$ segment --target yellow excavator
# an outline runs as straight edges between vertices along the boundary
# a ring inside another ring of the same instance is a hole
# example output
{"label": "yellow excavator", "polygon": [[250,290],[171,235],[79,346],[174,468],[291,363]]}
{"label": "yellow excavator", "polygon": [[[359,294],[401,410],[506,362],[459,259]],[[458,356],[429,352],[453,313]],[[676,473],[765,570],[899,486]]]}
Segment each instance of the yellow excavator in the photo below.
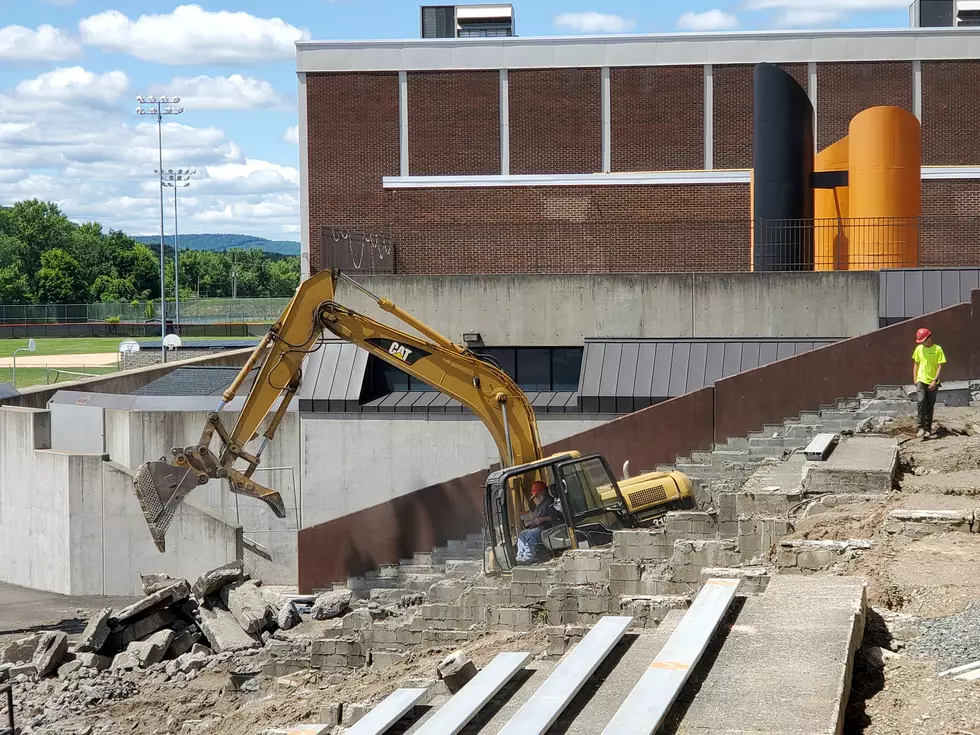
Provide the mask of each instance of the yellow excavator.
{"label": "yellow excavator", "polygon": [[[282,315],[266,334],[223,395],[221,404],[209,417],[197,445],[173,449],[171,460],[148,461],[139,467],[134,478],[135,491],[157,549],[165,551],[165,534],[179,505],[194,488],[215,478],[228,479],[232,492],[263,500],[280,519],[286,514],[280,494],[251,478],[298,388],[304,357],[322,346],[325,331],[355,345],[462,403],[480,418],[490,432],[501,456],[501,469],[490,474],[485,485],[485,527],[488,571],[507,572],[516,564],[516,540],[532,507],[530,486],[539,480],[547,484],[564,521],[543,532],[542,545],[552,552],[609,544],[614,530],[650,525],[670,510],[694,507],[692,484],[682,472],[649,473],[617,482],[603,456],[583,456],[576,450],[547,457],[543,453],[533,409],[518,385],[490,359],[446,338],[388,300],[375,295],[337,269],[320,272],[303,282]],[[374,300],[378,306],[424,336],[417,337],[355,312],[334,300],[337,280],[344,280]],[[258,371],[234,428],[230,432],[222,423],[220,413],[254,370]],[[253,455],[246,448],[278,400],[278,405]],[[209,447],[216,432],[222,445],[216,453]]]}

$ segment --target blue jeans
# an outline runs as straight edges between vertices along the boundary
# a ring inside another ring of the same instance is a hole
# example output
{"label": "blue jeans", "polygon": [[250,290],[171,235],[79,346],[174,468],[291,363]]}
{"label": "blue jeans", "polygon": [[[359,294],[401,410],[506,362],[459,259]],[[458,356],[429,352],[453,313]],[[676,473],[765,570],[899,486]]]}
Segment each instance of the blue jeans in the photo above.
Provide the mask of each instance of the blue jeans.
{"label": "blue jeans", "polygon": [[527,529],[519,533],[517,548],[517,559],[518,563],[526,563],[533,562],[537,554],[538,548],[541,543],[543,529],[539,527]]}

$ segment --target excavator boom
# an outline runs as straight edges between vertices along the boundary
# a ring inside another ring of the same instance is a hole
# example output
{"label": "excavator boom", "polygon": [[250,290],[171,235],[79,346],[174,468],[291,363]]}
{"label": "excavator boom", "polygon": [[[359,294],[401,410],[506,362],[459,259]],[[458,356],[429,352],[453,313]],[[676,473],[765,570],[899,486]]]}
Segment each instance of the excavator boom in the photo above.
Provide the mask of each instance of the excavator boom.
{"label": "excavator boom", "polygon": [[[505,468],[541,459],[542,453],[534,412],[523,392],[506,373],[464,347],[448,339],[387,300],[376,296],[336,270],[321,272],[303,282],[283,314],[253,352],[209,418],[197,445],[172,449],[172,459],[147,462],[139,467],[134,480],[135,492],[158,550],[165,551],[165,534],[181,502],[196,487],[215,479],[228,479],[232,492],[257,498],[268,504],[278,517],[286,517],[280,494],[251,480],[266,445],[271,440],[300,384],[303,359],[321,346],[325,332],[356,345],[467,406],[491,432]],[[423,336],[415,336],[353,311],[334,301],[337,279],[344,279],[375,300],[378,306]],[[257,369],[258,373],[231,432],[221,422],[220,411],[233,400],[246,379]],[[258,450],[253,454],[245,450],[278,400],[278,405],[264,432]],[[223,444],[217,455],[209,448],[215,432]],[[234,466],[243,460],[245,467]]]}

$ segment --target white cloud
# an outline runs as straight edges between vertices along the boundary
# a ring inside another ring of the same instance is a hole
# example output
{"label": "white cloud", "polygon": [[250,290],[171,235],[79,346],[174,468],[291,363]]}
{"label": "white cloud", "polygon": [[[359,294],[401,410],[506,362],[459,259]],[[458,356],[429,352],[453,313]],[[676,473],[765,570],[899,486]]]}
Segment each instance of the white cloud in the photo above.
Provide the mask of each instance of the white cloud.
{"label": "white cloud", "polygon": [[712,31],[734,30],[739,27],[739,21],[735,15],[716,9],[712,9],[700,13],[686,12],[679,17],[677,23],[678,29],[703,32]]}
{"label": "white cloud", "polygon": [[129,82],[127,75],[122,71],[112,71],[101,74],[93,73],[79,66],[57,68],[32,79],[21,81],[14,90],[14,95],[21,101],[37,103],[59,104],[63,103],[103,105],[114,102],[127,90]]}
{"label": "white cloud", "polygon": [[[35,196],[58,203],[73,220],[100,220],[106,228],[121,229],[131,234],[154,234],[159,223],[159,188],[153,170],[158,167],[157,123],[136,116],[124,101],[128,79],[120,71],[96,75],[78,66],[55,70],[20,83],[0,97],[0,205]],[[218,128],[188,126],[171,119],[162,125],[164,167],[195,166],[199,174],[181,196],[181,230],[187,232],[242,232],[279,239],[294,239],[299,220],[298,172],[292,167],[244,156],[241,148]],[[167,219],[168,234],[173,220]]]}
{"label": "white cloud", "polygon": [[240,74],[234,74],[228,77],[218,76],[175,77],[166,87],[151,87],[150,94],[177,95],[181,97],[181,104],[189,110],[197,111],[206,110],[244,110],[281,108],[285,106],[285,100],[272,86],[268,81],[247,77]]}
{"label": "white cloud", "polygon": [[7,61],[62,61],[76,57],[81,51],[80,45],[60,30],[45,24],[34,30],[20,25],[11,25],[0,28],[0,60]]}
{"label": "white cloud", "polygon": [[299,140],[298,135],[298,126],[290,126],[284,133],[283,138],[286,142],[298,145]]}
{"label": "white cloud", "polygon": [[844,15],[841,11],[827,10],[787,9],[777,16],[777,24],[784,27],[795,27],[810,28],[818,26],[834,24],[840,20]]}
{"label": "white cloud", "polygon": [[143,15],[134,21],[118,10],[110,10],[83,19],[79,24],[82,43],[106,50],[125,53],[142,60],[171,65],[214,64],[240,64],[294,58],[295,52],[294,41],[309,39],[309,31],[297,28],[278,18],[260,18],[244,12],[220,11],[207,11],[196,5],[181,5],[169,14]]}
{"label": "white cloud", "polygon": [[619,33],[627,31],[633,28],[635,24],[633,20],[618,15],[593,12],[584,12],[582,13],[563,13],[556,16],[554,20],[556,27],[586,33]]}

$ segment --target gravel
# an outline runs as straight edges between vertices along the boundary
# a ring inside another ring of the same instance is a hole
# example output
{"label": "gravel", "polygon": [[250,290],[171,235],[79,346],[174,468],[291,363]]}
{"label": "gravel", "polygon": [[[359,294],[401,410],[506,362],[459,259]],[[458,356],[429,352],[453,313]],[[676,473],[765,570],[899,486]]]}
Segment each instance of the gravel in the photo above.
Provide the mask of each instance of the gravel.
{"label": "gravel", "polygon": [[909,655],[924,658],[933,658],[937,660],[939,669],[943,670],[980,660],[980,601],[975,601],[961,613],[946,617],[920,621],[921,634],[909,642],[907,649]]}

